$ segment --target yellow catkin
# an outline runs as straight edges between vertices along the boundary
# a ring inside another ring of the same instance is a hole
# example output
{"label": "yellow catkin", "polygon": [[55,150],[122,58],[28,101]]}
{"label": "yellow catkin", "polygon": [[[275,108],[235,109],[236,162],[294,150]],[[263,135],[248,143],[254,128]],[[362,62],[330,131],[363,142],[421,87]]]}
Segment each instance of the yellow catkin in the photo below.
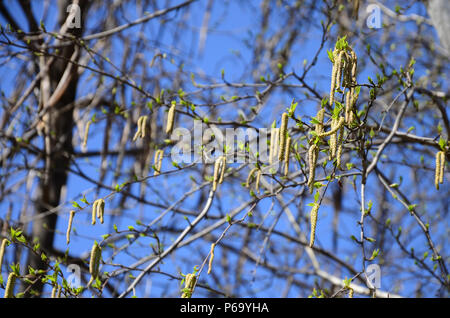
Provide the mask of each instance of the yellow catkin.
{"label": "yellow catkin", "polygon": [[214,257],[214,255],[215,243],[212,243],[211,246],[210,256],[208,266],[208,270],[207,274],[209,275],[211,273],[212,269],[212,265]]}
{"label": "yellow catkin", "polygon": [[185,285],[183,293],[181,297],[184,298],[191,298],[196,281],[196,277],[195,274],[187,274],[185,278]]}
{"label": "yellow catkin", "polygon": [[[336,138],[336,134],[332,134],[330,137],[330,139],[329,144],[330,142],[330,147],[329,160],[332,160],[334,157],[335,159],[336,151],[336,146],[337,142]],[[336,118],[332,118],[331,127],[332,131],[334,129],[337,123],[337,119]]]}
{"label": "yellow catkin", "polygon": [[92,220],[91,224],[94,225],[96,224],[97,212],[97,207],[99,203],[99,201],[97,200],[95,201],[94,202],[92,206]]}
{"label": "yellow catkin", "polygon": [[259,189],[260,179],[262,171],[260,170],[258,170],[258,172],[256,176],[255,187],[255,192],[258,193],[259,193]]}
{"label": "yellow catkin", "polygon": [[61,297],[62,289],[62,285],[58,285],[58,289],[57,293],[56,298],[60,298]]}
{"label": "yellow catkin", "polygon": [[292,137],[288,136],[286,142],[285,159],[284,157],[285,162],[284,169],[284,176],[287,177],[289,172],[289,160],[290,152],[291,142],[291,138]]}
{"label": "yellow catkin", "polygon": [[357,62],[357,57],[356,53],[352,50],[351,52],[352,64],[352,69],[351,73],[352,79],[353,84],[356,84],[356,80]]}
{"label": "yellow catkin", "polygon": [[75,213],[75,211],[73,210],[71,210],[69,215],[68,228],[67,226],[66,237],[66,241],[68,245],[70,242],[70,234],[74,217]]}
{"label": "yellow catkin", "polygon": [[349,288],[349,295],[348,293],[349,298],[353,298],[354,292],[353,288]]}
{"label": "yellow catkin", "polygon": [[166,134],[170,134],[172,132],[174,124],[175,114],[176,102],[174,101],[173,100],[170,108],[169,108],[167,120],[166,130]]}
{"label": "yellow catkin", "polygon": [[276,156],[277,155],[276,153],[278,149],[279,135],[279,128],[272,128],[271,131],[271,138],[269,152],[269,164],[272,165],[274,160],[273,160]]}
{"label": "yellow catkin", "polygon": [[317,148],[316,144],[312,144],[309,149],[308,154],[309,168],[309,172],[308,185],[310,188],[311,193],[313,189],[314,180],[315,176],[315,167],[317,159],[317,154],[318,146]]}
{"label": "yellow catkin", "polygon": [[440,183],[442,184],[443,182],[444,173],[445,163],[445,153],[442,151],[441,150],[440,160],[441,158],[440,163],[440,169],[441,167],[439,182]]}
{"label": "yellow catkin", "polygon": [[330,131],[321,133],[322,134],[318,134],[318,137],[324,137],[332,135],[336,133],[344,123],[345,122],[345,118],[341,116],[338,121],[337,123]]}
{"label": "yellow catkin", "polygon": [[86,124],[84,132],[84,136],[82,145],[82,149],[85,150],[87,146],[87,142],[88,138],[89,130],[91,123],[90,119]]}
{"label": "yellow catkin", "polygon": [[252,179],[254,173],[259,169],[257,168],[253,168],[249,173],[249,174],[246,181],[246,188],[249,188],[251,180],[251,177]]}
{"label": "yellow catkin", "polygon": [[314,203],[314,205],[311,210],[310,217],[311,226],[310,241],[309,246],[312,247],[313,247],[315,239],[315,235],[317,222],[318,215],[319,205],[318,203]]}
{"label": "yellow catkin", "polygon": [[340,169],[341,163],[341,159],[343,147],[344,131],[344,126],[341,126],[339,133],[339,138],[337,144],[338,144],[336,158],[336,166],[339,170]]}
{"label": "yellow catkin", "polygon": [[97,216],[100,220],[100,223],[103,224],[104,222],[104,213],[105,201],[102,199],[100,199],[100,203],[98,204],[97,209],[98,209]]}
{"label": "yellow catkin", "polygon": [[440,174],[441,170],[441,157],[440,153],[441,153],[440,151],[436,153],[435,162],[435,186],[438,191],[439,189]]}
{"label": "yellow catkin", "polygon": [[216,191],[217,189],[217,185],[219,178],[219,173],[221,162],[221,158],[217,158],[214,165],[213,180],[213,188],[212,186],[213,191]]}
{"label": "yellow catkin", "polygon": [[222,184],[223,182],[226,169],[226,156],[222,156],[221,159],[221,168],[219,180],[218,179],[219,184]]}
{"label": "yellow catkin", "polygon": [[343,65],[344,61],[345,53],[344,51],[340,51],[337,63],[336,78],[336,87],[339,91],[341,84],[341,80]]}
{"label": "yellow catkin", "polygon": [[142,116],[138,118],[137,125],[137,130],[133,138],[133,142],[137,140],[141,135],[142,131],[142,122],[144,118],[144,116]]}
{"label": "yellow catkin", "polygon": [[154,158],[154,162],[155,170],[154,174],[155,176],[160,174],[161,170],[163,155],[163,150],[157,150],[155,153]]}
{"label": "yellow catkin", "polygon": [[318,122],[315,126],[315,131],[318,135],[322,133],[323,133],[323,124],[325,111],[324,107],[317,112],[317,113],[316,117]]}
{"label": "yellow catkin", "polygon": [[140,136],[141,138],[145,138],[145,136],[147,128],[146,129],[147,116],[142,116],[141,125],[141,129]]}
{"label": "yellow catkin", "polygon": [[352,95],[351,90],[353,89],[349,89],[346,94],[345,107],[345,121],[348,125],[350,122],[351,105],[352,103]]}
{"label": "yellow catkin", "polygon": [[278,157],[279,161],[283,161],[285,156],[285,152],[287,133],[288,115],[287,113],[283,113],[282,116],[280,130],[280,134],[279,139],[280,137],[279,144],[279,155]]}
{"label": "yellow catkin", "polygon": [[0,272],[1,274],[2,265],[5,252],[5,251],[8,241],[5,237],[2,241],[2,243],[0,247]]}
{"label": "yellow catkin", "polygon": [[336,81],[337,62],[338,55],[336,53],[336,49],[333,53],[334,63],[333,63],[331,79],[330,96],[329,101],[329,105],[332,106],[334,102],[334,96]]}
{"label": "yellow catkin", "polygon": [[11,272],[8,277],[7,283],[5,289],[4,298],[13,298],[14,296],[14,288],[17,276],[14,272]]}
{"label": "yellow catkin", "polygon": [[51,298],[56,298],[58,286],[60,285],[55,284],[52,289],[51,296]]}
{"label": "yellow catkin", "polygon": [[91,251],[89,267],[89,273],[91,274],[91,278],[88,284],[88,286],[90,286],[94,280],[98,277],[99,267],[101,256],[101,249],[97,242],[95,241]]}

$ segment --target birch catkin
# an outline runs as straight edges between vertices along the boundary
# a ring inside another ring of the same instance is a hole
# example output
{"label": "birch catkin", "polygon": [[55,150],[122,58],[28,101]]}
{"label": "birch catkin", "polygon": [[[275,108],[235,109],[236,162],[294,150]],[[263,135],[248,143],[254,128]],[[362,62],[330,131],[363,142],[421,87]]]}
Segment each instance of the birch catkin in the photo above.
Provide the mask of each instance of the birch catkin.
{"label": "birch catkin", "polygon": [[341,159],[343,147],[344,131],[344,126],[341,126],[339,133],[338,145],[336,159],[336,166],[339,170],[340,169],[341,163]]}
{"label": "birch catkin", "polygon": [[96,218],[98,218],[99,219],[101,224],[103,224],[104,220],[104,213],[105,201],[102,199],[98,199],[93,203],[92,210],[92,225],[95,225],[96,223]]}
{"label": "birch catkin", "polygon": [[271,138],[269,152],[269,164],[272,165],[274,160],[273,160],[277,154],[279,139],[279,128],[272,128],[271,131]]}
{"label": "birch catkin", "polygon": [[68,245],[70,242],[70,234],[74,217],[75,213],[75,211],[73,210],[71,210],[69,215],[68,228],[67,226],[66,237],[66,241]]}
{"label": "birch catkin", "polygon": [[329,105],[332,106],[334,102],[334,96],[336,81],[337,64],[337,60],[338,56],[336,50],[334,50],[333,53],[333,57],[334,61],[332,69],[331,82],[330,92]]}
{"label": "birch catkin", "polygon": [[246,188],[249,188],[251,180],[251,177],[252,179],[254,173],[259,169],[257,168],[253,168],[249,173],[249,174],[246,181]]}
{"label": "birch catkin", "polygon": [[222,163],[222,157],[218,157],[220,158],[217,158],[214,165],[213,180],[213,188],[212,186],[213,191],[215,191],[217,190],[217,186],[219,179],[220,168]]}
{"label": "birch catkin", "polygon": [[442,151],[440,151],[436,153],[435,168],[435,186],[438,191],[439,189],[439,184],[442,184],[443,182],[444,171],[445,161],[445,153]]}
{"label": "birch catkin", "polygon": [[207,274],[209,275],[211,273],[212,269],[212,264],[214,257],[215,242],[211,244],[210,256],[208,266],[208,270]]}
{"label": "birch catkin", "polygon": [[340,51],[339,54],[337,61],[336,80],[336,88],[339,90],[341,86],[341,80],[343,65],[343,61],[345,56],[345,52],[344,51]]}
{"label": "birch catkin", "polygon": [[318,138],[319,136],[320,138],[332,135],[336,133],[344,123],[345,119],[345,118],[341,116],[338,121],[336,125],[329,131],[318,134]]}
{"label": "birch catkin", "polygon": [[86,124],[84,132],[84,136],[82,146],[83,151],[85,151],[87,147],[87,142],[89,131],[90,126],[91,124],[91,120],[89,120]]}
{"label": "birch catkin", "polygon": [[444,172],[445,164],[445,153],[442,151],[441,150],[440,160],[441,158],[440,163],[440,174],[439,183],[443,183]]}
{"label": "birch catkin", "polygon": [[96,224],[97,212],[97,206],[99,203],[99,201],[97,200],[93,203],[92,210],[92,220],[91,224],[94,225]]}
{"label": "birch catkin", "polygon": [[2,243],[0,247],[0,272],[1,274],[2,265],[5,252],[6,246],[8,242],[8,241],[5,237],[2,241]]}
{"label": "birch catkin", "polygon": [[154,175],[156,176],[160,174],[161,170],[163,155],[163,150],[158,150],[155,152],[154,159],[154,164],[155,170]]}
{"label": "birch catkin", "polygon": [[287,177],[289,172],[289,160],[290,152],[291,142],[291,138],[292,137],[288,136],[286,142],[286,147],[285,156],[284,161],[285,159],[284,172],[284,176]]}
{"label": "birch catkin", "polygon": [[278,157],[279,161],[283,161],[285,156],[285,149],[286,145],[287,131],[288,115],[287,113],[283,113],[282,115],[280,131],[280,142],[279,155]]}
{"label": "birch catkin", "polygon": [[310,217],[311,227],[310,240],[309,247],[313,247],[315,239],[315,235],[317,222],[318,214],[319,207],[320,207],[318,203],[314,203],[314,204],[311,210]]}
{"label": "birch catkin", "polygon": [[14,296],[14,289],[17,276],[14,272],[11,272],[8,277],[7,284],[6,283],[4,298],[13,298]]}
{"label": "birch catkin", "polygon": [[195,274],[187,274],[185,278],[185,287],[183,291],[182,298],[191,298],[196,281],[196,277]]}
{"label": "birch catkin", "polygon": [[[330,149],[329,160],[331,160],[335,157],[336,153],[336,146],[337,142],[336,138],[336,134],[332,134],[330,137],[329,144],[330,142]],[[336,118],[332,118],[331,127],[332,131],[336,126],[337,124],[337,120]]]}
{"label": "birch catkin", "polygon": [[92,283],[97,277],[98,277],[99,267],[101,256],[101,249],[97,242],[98,241],[95,241],[91,251],[89,269],[89,273],[91,274],[91,278],[89,282],[88,283],[88,288]]}
{"label": "birch catkin", "polygon": [[226,168],[226,156],[222,156],[221,159],[221,168],[219,180],[218,179],[219,184],[222,184],[224,179],[224,176]]}
{"label": "birch catkin", "polygon": [[260,170],[259,169],[256,177],[255,186],[255,192],[258,193],[259,193],[259,187],[260,179],[262,171]]}
{"label": "birch catkin", "polygon": [[316,115],[318,123],[315,126],[315,131],[318,135],[322,133],[323,133],[323,125],[325,110],[326,109],[322,108],[317,112],[317,115]]}
{"label": "birch catkin", "polygon": [[137,125],[138,127],[133,139],[133,141],[136,141],[138,137],[139,138],[144,138],[145,136],[146,130],[146,126],[147,116],[140,116],[137,122]]}
{"label": "birch catkin", "polygon": [[310,187],[310,191],[312,194],[313,189],[315,174],[315,167],[317,159],[318,152],[318,148],[316,144],[312,144],[308,152],[309,170],[308,187]]}
{"label": "birch catkin", "polygon": [[174,101],[172,101],[171,106],[169,109],[168,113],[166,129],[166,134],[170,134],[172,132],[174,124],[175,114],[176,102]]}
{"label": "birch catkin", "polygon": [[100,223],[103,224],[104,222],[104,212],[105,202],[102,198],[100,201],[100,202],[97,207],[98,211],[98,213],[97,213],[99,220],[100,218]]}

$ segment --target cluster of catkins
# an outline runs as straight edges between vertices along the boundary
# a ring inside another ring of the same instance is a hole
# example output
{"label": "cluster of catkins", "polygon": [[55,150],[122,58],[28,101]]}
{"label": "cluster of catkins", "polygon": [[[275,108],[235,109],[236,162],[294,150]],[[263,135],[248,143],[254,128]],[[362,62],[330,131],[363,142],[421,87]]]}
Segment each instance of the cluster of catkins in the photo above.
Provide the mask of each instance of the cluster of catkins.
{"label": "cluster of catkins", "polygon": [[[274,127],[271,130],[271,135],[269,153],[269,165],[272,166],[277,158],[279,162],[283,162],[284,177],[287,177],[289,172],[289,161],[291,145],[291,137],[290,137],[287,129],[289,116],[287,113],[282,113],[280,128]],[[249,188],[252,179],[256,171],[255,188],[256,192],[259,193],[260,176],[261,178],[262,171],[259,166],[252,169],[249,173],[246,182],[246,187]]]}
{"label": "cluster of catkins", "polygon": [[[331,77],[331,83],[329,105],[332,109],[331,124],[330,130],[325,131],[324,127],[325,105],[322,105],[316,116],[316,123],[308,153],[309,174],[307,184],[312,194],[314,190],[315,171],[321,143],[325,137],[329,137],[329,160],[336,159],[336,167],[340,169],[344,137],[344,125],[350,125],[354,120],[354,108],[358,94],[355,89],[357,85],[356,78],[357,58],[355,53],[350,46],[346,43],[345,38],[338,41],[332,54],[332,61],[333,65]],[[314,244],[317,221],[317,217],[320,203],[315,201],[311,210],[310,220],[311,224],[310,247]],[[335,95],[336,91],[345,94],[345,107],[343,116],[340,102],[335,104]]]}

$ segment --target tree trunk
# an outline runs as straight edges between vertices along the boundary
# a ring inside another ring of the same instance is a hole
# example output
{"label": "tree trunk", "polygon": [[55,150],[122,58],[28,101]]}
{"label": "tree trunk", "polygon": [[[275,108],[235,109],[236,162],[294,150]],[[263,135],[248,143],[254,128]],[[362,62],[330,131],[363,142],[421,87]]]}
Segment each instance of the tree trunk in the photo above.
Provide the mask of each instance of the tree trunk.
{"label": "tree trunk", "polygon": [[[46,128],[44,132],[46,154],[44,172],[39,182],[39,191],[35,206],[37,215],[33,223],[31,236],[34,241],[39,243],[42,251],[52,251],[59,209],[55,209],[52,213],[47,213],[59,205],[62,188],[66,185],[73,147],[72,142],[72,132],[74,124],[73,115],[73,108],[66,108],[69,104],[75,101],[78,81],[77,67],[67,61],[72,58],[77,61],[79,56],[73,56],[75,49],[75,45],[69,45],[60,49],[62,58],[57,58],[51,65],[47,78],[49,83],[47,92],[41,91],[41,95],[51,96],[52,102],[44,99],[44,109],[43,124]],[[46,265],[39,257],[31,252],[28,256],[26,271],[30,265],[34,269],[46,269]],[[66,8],[73,2],[68,0],[62,0],[58,1],[59,9],[59,25],[63,25],[68,15]],[[26,286],[22,286],[26,291],[26,296],[41,296],[43,289],[43,284],[39,281],[30,289]],[[66,32],[78,37],[82,34],[82,28],[69,28]],[[87,1],[79,1],[82,14],[85,10]],[[65,81],[64,72],[69,72],[69,78]],[[41,84],[41,90],[46,86]],[[43,57],[47,60],[51,57]]]}

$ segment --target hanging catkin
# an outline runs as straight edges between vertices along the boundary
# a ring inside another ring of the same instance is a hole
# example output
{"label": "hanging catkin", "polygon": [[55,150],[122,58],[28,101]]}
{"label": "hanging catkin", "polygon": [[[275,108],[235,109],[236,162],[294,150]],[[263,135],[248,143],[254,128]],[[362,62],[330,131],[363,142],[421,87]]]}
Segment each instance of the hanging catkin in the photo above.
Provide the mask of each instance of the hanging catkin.
{"label": "hanging catkin", "polygon": [[155,152],[154,159],[154,165],[155,169],[154,176],[156,176],[160,174],[161,170],[163,155],[163,150],[160,149]]}
{"label": "hanging catkin", "polygon": [[439,183],[443,183],[444,172],[445,164],[445,154],[442,150],[440,156],[441,161],[440,159],[440,174]]}
{"label": "hanging catkin", "polygon": [[14,296],[14,289],[17,276],[14,272],[11,272],[8,277],[7,283],[5,289],[4,298],[13,298]]}
{"label": "hanging catkin", "polygon": [[338,56],[336,49],[333,52],[333,57],[334,61],[332,69],[331,82],[330,92],[329,105],[332,106],[334,102],[334,95],[336,83],[337,64],[337,60]]}
{"label": "hanging catkin", "polygon": [[285,159],[284,172],[284,176],[287,177],[289,172],[289,160],[290,152],[291,142],[291,138],[292,137],[288,136],[286,142],[286,147],[285,156],[284,161]]}
{"label": "hanging catkin", "polygon": [[315,239],[315,235],[317,222],[319,206],[319,203],[314,203],[314,204],[311,210],[310,216],[311,228],[310,237],[310,241],[309,246],[312,247],[313,247]]}
{"label": "hanging catkin", "polygon": [[67,226],[66,237],[66,241],[68,245],[70,242],[70,234],[74,217],[75,213],[75,211],[73,210],[71,210],[69,215],[68,228]]}
{"label": "hanging catkin", "polygon": [[325,110],[324,108],[321,108],[317,113],[316,117],[318,122],[319,123],[315,124],[315,131],[317,135],[323,133],[323,126]]}
{"label": "hanging catkin", "polygon": [[84,132],[84,136],[82,146],[82,150],[85,151],[86,151],[87,146],[87,142],[88,138],[89,130],[91,124],[91,120],[89,120],[86,124]]}
{"label": "hanging catkin", "polygon": [[213,191],[216,191],[217,189],[217,185],[219,181],[221,172],[220,171],[223,161],[222,157],[218,157],[220,158],[217,158],[214,165],[213,182],[213,188],[212,186]]}
{"label": "hanging catkin", "polygon": [[341,126],[340,130],[339,131],[339,136],[337,144],[338,144],[337,152],[336,157],[336,166],[339,170],[340,169],[341,163],[341,159],[343,147],[344,131],[344,126]]}
{"label": "hanging catkin", "polygon": [[436,153],[435,162],[435,186],[438,191],[439,189],[439,184],[442,184],[443,182],[444,171],[445,161],[445,153],[442,151],[440,151]]}
{"label": "hanging catkin", "polygon": [[95,201],[94,202],[92,208],[92,219],[91,224],[94,225],[96,224],[97,212],[97,206],[99,203],[99,201],[97,200]]}
{"label": "hanging catkin", "polygon": [[224,176],[226,168],[226,157],[225,155],[221,157],[221,168],[219,180],[218,179],[219,184],[222,184],[224,179]]}
{"label": "hanging catkin", "polygon": [[254,168],[249,172],[246,182],[246,188],[249,188],[250,184],[252,178],[254,173],[258,170],[258,168]]}
{"label": "hanging catkin", "polygon": [[317,159],[318,153],[318,147],[313,143],[310,147],[308,152],[309,172],[308,184],[307,184],[310,189],[311,194],[313,190],[313,189],[315,174],[315,167]]}
{"label": "hanging catkin", "polygon": [[175,112],[176,106],[176,102],[174,101],[172,101],[171,106],[169,109],[168,113],[166,129],[166,134],[170,134],[172,131],[174,126]]}
{"label": "hanging catkin", "polygon": [[271,138],[269,152],[269,164],[272,165],[277,154],[276,152],[278,151],[279,135],[279,128],[272,128],[271,131]]}
{"label": "hanging catkin", "polygon": [[6,246],[8,242],[8,241],[5,237],[2,241],[2,243],[0,247],[0,272],[1,274],[2,265],[5,252]]}
{"label": "hanging catkin", "polygon": [[88,283],[88,287],[91,285],[94,280],[98,277],[100,260],[101,260],[101,249],[97,242],[95,241],[93,246],[91,250],[90,260],[89,267],[89,272],[91,275],[90,281]]}
{"label": "hanging catkin", "polygon": [[196,281],[196,277],[195,274],[187,274],[185,277],[185,286],[181,298],[191,298]]}
{"label": "hanging catkin", "polygon": [[146,129],[147,116],[140,116],[137,122],[137,126],[138,126],[136,133],[134,136],[133,141],[136,141],[138,137],[139,138],[143,138],[145,137]]}
{"label": "hanging catkin", "polygon": [[51,298],[56,298],[57,290],[59,285],[58,284],[54,284],[52,290],[51,294]]}
{"label": "hanging catkin", "polygon": [[[330,147],[329,156],[329,160],[332,160],[334,157],[335,159],[336,151],[336,145],[337,143],[336,138],[336,134],[332,134],[329,141]],[[331,127],[332,130],[336,127],[337,123],[337,119],[336,118],[332,118]]]}
{"label": "hanging catkin", "polygon": [[280,141],[279,155],[278,157],[279,161],[283,161],[285,156],[286,141],[287,135],[288,113],[283,113],[282,115],[280,131],[280,137],[279,135]]}
{"label": "hanging catkin", "polygon": [[260,170],[259,169],[256,176],[255,187],[255,192],[258,193],[259,193],[259,189],[260,179],[262,171]]}
{"label": "hanging catkin", "polygon": [[208,266],[208,270],[207,274],[209,275],[211,272],[212,268],[212,264],[214,257],[215,242],[211,244],[210,256]]}
{"label": "hanging catkin", "polygon": [[341,82],[342,72],[344,62],[345,52],[340,50],[337,63],[336,78],[336,89],[338,89],[339,90],[341,86]]}

